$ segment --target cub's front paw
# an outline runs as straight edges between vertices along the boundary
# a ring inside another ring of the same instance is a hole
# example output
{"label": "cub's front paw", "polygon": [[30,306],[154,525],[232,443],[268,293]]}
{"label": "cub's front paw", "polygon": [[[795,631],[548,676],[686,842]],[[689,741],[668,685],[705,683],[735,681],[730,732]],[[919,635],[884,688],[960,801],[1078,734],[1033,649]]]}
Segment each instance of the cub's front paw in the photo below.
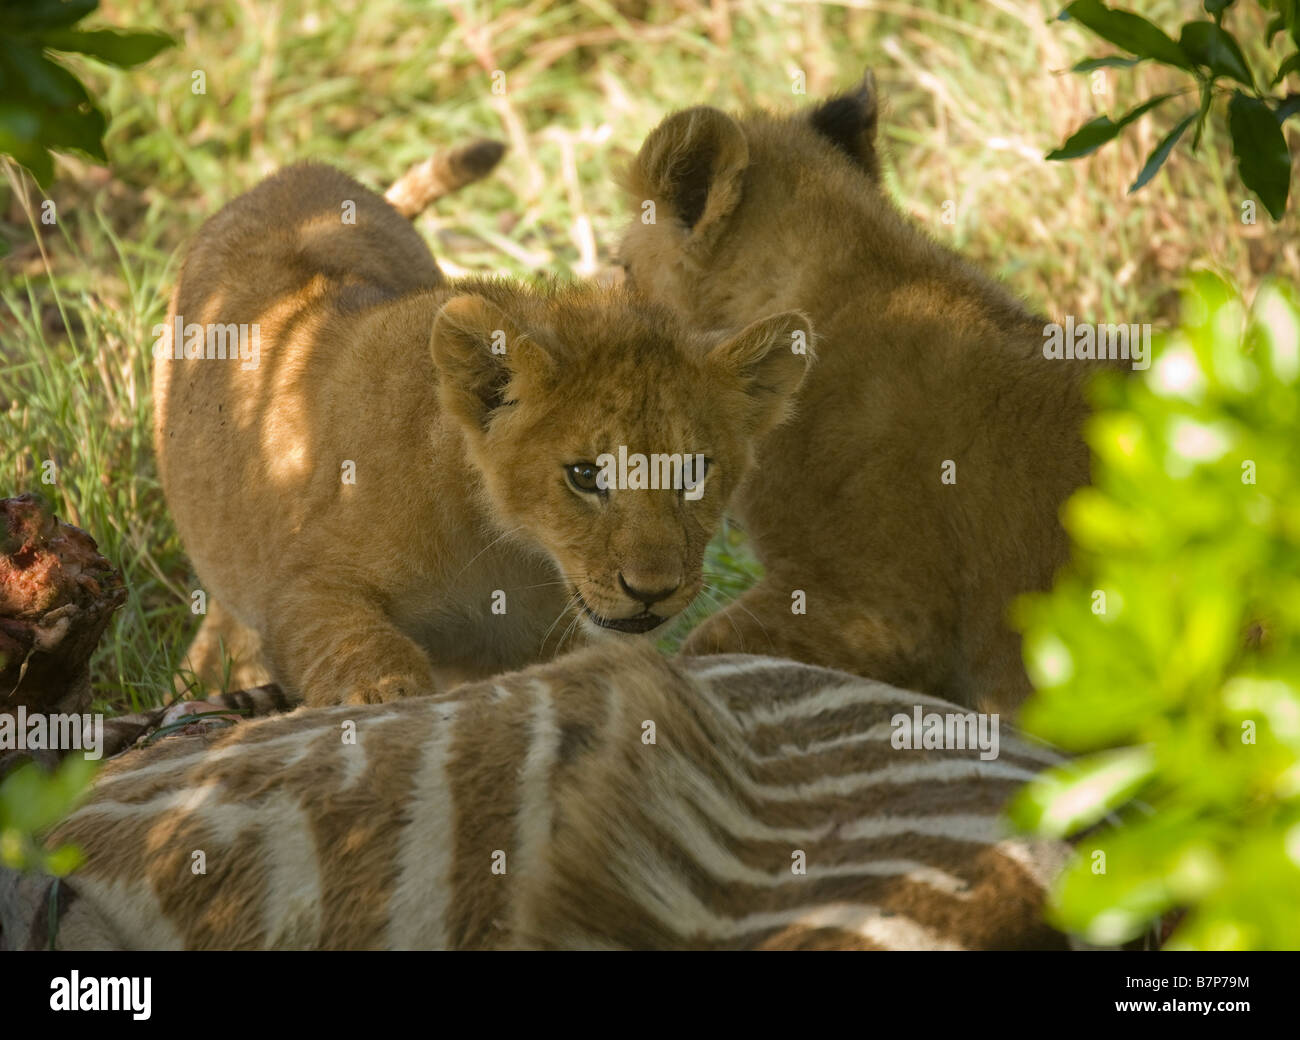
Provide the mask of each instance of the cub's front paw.
{"label": "cub's front paw", "polygon": [[392,675],[352,685],[343,698],[343,703],[352,704],[364,704],[385,703],[409,697],[431,695],[438,692],[431,676],[409,675]]}

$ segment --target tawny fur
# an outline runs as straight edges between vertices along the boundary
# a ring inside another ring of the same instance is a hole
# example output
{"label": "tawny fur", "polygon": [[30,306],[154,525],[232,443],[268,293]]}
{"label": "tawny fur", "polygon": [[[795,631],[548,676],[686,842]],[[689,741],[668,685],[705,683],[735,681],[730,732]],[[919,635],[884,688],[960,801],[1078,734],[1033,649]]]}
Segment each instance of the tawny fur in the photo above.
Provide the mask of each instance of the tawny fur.
{"label": "tawny fur", "polygon": [[0,870],[0,946],[38,948],[800,948],[911,949],[1064,948],[1066,940],[1041,922],[1045,887],[1066,859],[1064,844],[1009,837],[999,815],[1006,798],[1026,779],[1057,758],[1002,728],[999,757],[983,762],[977,750],[897,750],[890,739],[895,715],[955,709],[935,699],[797,662],[739,655],[668,660],[643,645],[601,645],[531,669],[440,695],[381,705],[310,708],[203,736],[170,738],[106,764],[88,801],[48,837],[83,849],[86,864],[54,893],[47,880]]}
{"label": "tawny fur", "polygon": [[[647,139],[625,178],[636,218],[620,247],[630,280],[639,290],[707,327],[790,307],[807,312],[818,335],[818,363],[800,389],[796,419],[771,433],[733,506],[766,569],[766,579],[691,634],[686,652],[766,652],[845,670],[988,709],[1010,710],[1030,692],[1017,636],[1007,621],[1015,594],[1048,588],[1068,550],[1057,512],[1068,495],[1088,479],[1088,454],[1081,433],[1084,376],[1099,363],[1046,360],[1042,353],[1044,320],[905,219],[878,186],[875,91],[870,77],[858,90],[789,116],[751,113],[736,118],[703,106],[669,116]],[[946,460],[955,464],[955,485],[941,482]],[[798,591],[806,595],[806,614],[792,611]],[[647,222],[646,201],[655,202],[654,221]]]}
{"label": "tawny fur", "polygon": [[[650,612],[668,619],[688,604],[700,588],[702,555],[726,500],[750,462],[754,440],[782,419],[810,358],[788,349],[799,315],[779,315],[729,335],[691,333],[670,312],[618,290],[577,287],[524,288],[493,280],[446,284],[418,234],[383,199],[332,168],[301,164],[283,171],[225,207],[201,228],[184,264],[155,364],[156,446],[163,486],[180,534],[207,597],[207,619],[189,654],[189,665],[208,682],[221,682],[223,656],[234,656],[233,686],[278,682],[288,696],[314,703],[387,701],[541,661],[581,634],[606,634],[591,618],[621,620],[647,612],[630,590],[671,590]],[[702,452],[714,460],[702,497],[693,502],[674,490],[613,490],[605,497],[575,491],[563,468],[619,449],[644,453]],[[258,324],[260,363],[176,356],[170,332],[177,315],[188,325]]]}

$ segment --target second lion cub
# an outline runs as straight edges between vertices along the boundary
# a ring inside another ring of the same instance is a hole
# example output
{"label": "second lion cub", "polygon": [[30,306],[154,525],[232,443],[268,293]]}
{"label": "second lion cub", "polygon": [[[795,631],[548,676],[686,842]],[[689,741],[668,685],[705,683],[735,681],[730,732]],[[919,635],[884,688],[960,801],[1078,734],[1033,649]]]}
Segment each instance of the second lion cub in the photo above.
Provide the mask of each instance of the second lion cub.
{"label": "second lion cub", "polygon": [[[632,281],[640,291],[698,323],[725,327],[738,317],[798,307],[818,330],[818,362],[799,391],[797,417],[763,440],[752,475],[736,495],[736,508],[767,571],[765,579],[691,634],[686,651],[770,653],[853,672],[991,711],[1020,704],[1030,687],[1006,610],[1017,593],[1048,588],[1069,547],[1057,513],[1063,501],[1089,478],[1089,457],[1080,429],[1085,418],[1084,377],[1094,365],[1046,359],[1042,353],[1045,320],[904,218],[880,186],[875,141],[878,101],[870,78],[856,90],[786,116],[753,112],[737,117],[699,106],[669,116],[648,136],[625,182],[640,219],[632,221],[621,250]],[[791,610],[801,593],[806,612]]]}
{"label": "second lion cub", "polygon": [[[310,704],[386,701],[513,669],[553,654],[575,627],[588,634],[647,632],[682,610],[700,589],[703,552],[727,498],[751,462],[753,441],[782,420],[808,360],[789,347],[802,315],[777,315],[732,334],[695,333],[656,306],[610,290],[579,287],[532,290],[493,280],[446,284],[419,236],[386,201],[330,167],[298,164],[270,178],[207,221],[188,254],[155,355],[156,446],[163,485],[181,537],[208,597],[208,614],[189,659],[202,678],[220,681],[221,649],[233,653],[239,686],[271,679]],[[610,486],[597,479],[600,456],[621,452],[706,457],[707,472],[691,472],[688,486]]]}

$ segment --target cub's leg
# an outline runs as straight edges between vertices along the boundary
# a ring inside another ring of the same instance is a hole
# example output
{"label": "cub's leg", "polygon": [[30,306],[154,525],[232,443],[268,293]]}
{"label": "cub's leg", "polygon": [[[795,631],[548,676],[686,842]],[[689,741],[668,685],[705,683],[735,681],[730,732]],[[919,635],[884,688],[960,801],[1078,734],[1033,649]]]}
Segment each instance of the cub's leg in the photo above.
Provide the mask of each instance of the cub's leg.
{"label": "cub's leg", "polygon": [[[264,661],[259,636],[231,614],[210,595],[204,620],[190,645],[182,662],[182,669],[187,669],[207,685],[217,690],[242,690],[260,686],[270,681],[269,672]],[[230,658],[229,674],[226,670],[225,658]]]}
{"label": "cub's leg", "polygon": [[[395,626],[377,599],[363,589],[314,586],[303,584],[287,588],[268,605],[267,644],[275,648],[270,661],[272,675],[290,698],[302,698],[309,705],[378,703],[437,692],[431,662],[423,649]],[[286,682],[286,676],[299,677],[300,687]]]}
{"label": "cub's leg", "polygon": [[[960,700],[949,679],[953,641],[930,616],[865,608],[860,597],[769,577],[693,629],[682,648],[684,654],[750,653],[784,657],[826,667],[835,668],[904,688]],[[795,589],[805,591],[805,614],[793,613]]]}

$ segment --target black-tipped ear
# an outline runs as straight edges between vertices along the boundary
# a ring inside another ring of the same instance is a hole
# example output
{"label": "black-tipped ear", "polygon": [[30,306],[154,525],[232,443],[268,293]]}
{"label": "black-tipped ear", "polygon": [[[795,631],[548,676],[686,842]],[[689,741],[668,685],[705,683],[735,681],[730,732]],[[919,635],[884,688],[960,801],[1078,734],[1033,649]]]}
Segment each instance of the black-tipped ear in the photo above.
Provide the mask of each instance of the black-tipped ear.
{"label": "black-tipped ear", "polygon": [[827,100],[813,110],[809,119],[813,128],[864,170],[872,180],[878,182],[880,178],[879,163],[875,147],[875,139],[878,122],[878,96],[874,74],[867,71],[861,84],[854,90]]}
{"label": "black-tipped ear", "polygon": [[647,138],[625,177],[627,189],[640,201],[653,201],[659,209],[669,212],[656,214],[656,220],[675,219],[682,228],[691,233],[692,245],[704,245],[711,239],[740,198],[743,172],[749,161],[748,146],[743,131],[733,119],[717,109],[702,106],[678,112],[666,118]]}
{"label": "black-tipped ear", "polygon": [[472,438],[487,430],[494,410],[509,404],[521,381],[545,376],[553,366],[553,358],[513,322],[500,308],[481,295],[465,294],[453,298],[442,307],[435,321],[431,336],[432,354],[440,375],[439,392],[443,408],[458,421]]}

